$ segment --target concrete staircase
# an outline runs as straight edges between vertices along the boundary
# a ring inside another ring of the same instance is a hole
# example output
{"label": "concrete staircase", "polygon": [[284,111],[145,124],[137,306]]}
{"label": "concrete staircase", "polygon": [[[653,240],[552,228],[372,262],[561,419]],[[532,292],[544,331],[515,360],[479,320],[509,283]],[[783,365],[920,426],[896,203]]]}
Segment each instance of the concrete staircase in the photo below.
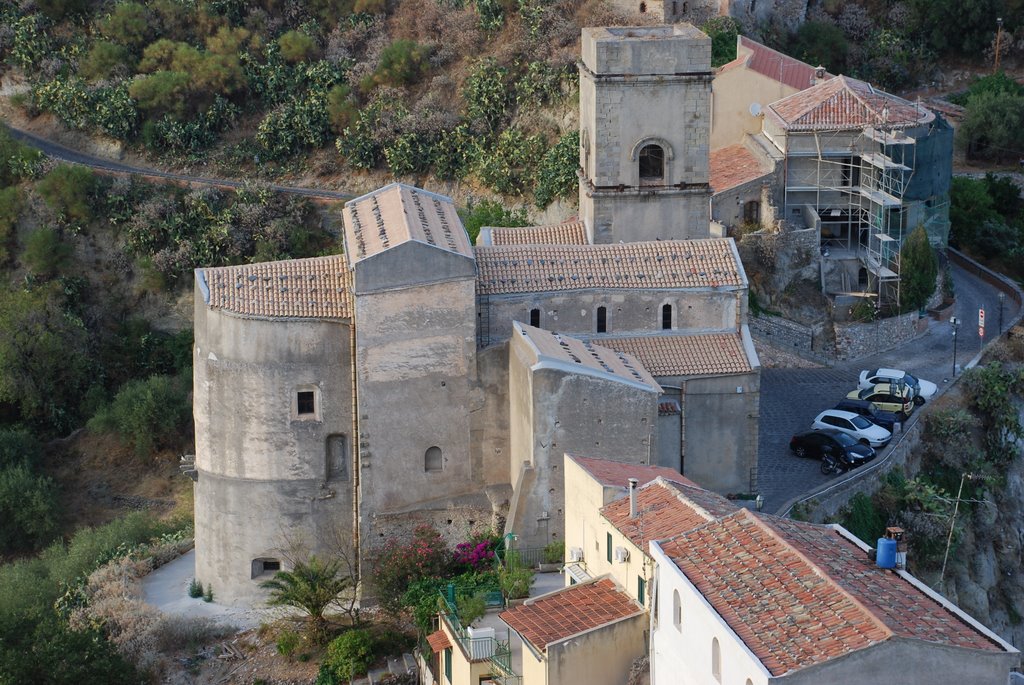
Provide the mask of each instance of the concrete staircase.
{"label": "concrete staircase", "polygon": [[388,676],[398,676],[416,673],[416,661],[414,655],[410,653],[405,653],[398,657],[387,657],[387,668],[379,668],[373,669],[368,673],[366,677],[352,681],[352,685],[376,685],[381,682]]}

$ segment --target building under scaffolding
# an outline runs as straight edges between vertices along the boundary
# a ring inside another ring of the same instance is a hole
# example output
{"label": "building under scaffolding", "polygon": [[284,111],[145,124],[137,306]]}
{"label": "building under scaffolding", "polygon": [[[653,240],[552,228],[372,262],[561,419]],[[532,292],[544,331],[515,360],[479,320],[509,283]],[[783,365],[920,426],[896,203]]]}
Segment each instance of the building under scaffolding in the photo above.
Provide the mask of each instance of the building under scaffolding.
{"label": "building under scaffolding", "polygon": [[767,106],[762,133],[783,153],[783,213],[788,222],[819,228],[822,254],[836,267],[822,270],[822,287],[829,296],[871,298],[880,309],[898,309],[900,305],[900,252],[905,236],[919,225],[925,228],[934,247],[947,246],[953,131],[943,119],[927,109],[873,88],[869,83],[838,76]]}

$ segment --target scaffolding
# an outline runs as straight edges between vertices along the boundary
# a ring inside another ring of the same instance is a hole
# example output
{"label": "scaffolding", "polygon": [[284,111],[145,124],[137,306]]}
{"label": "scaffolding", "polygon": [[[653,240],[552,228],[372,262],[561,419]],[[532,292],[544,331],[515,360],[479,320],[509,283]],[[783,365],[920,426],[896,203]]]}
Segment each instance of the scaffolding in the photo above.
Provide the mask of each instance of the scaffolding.
{"label": "scaffolding", "polygon": [[[802,211],[807,222],[819,226],[823,253],[839,259],[858,259],[863,270],[855,287],[844,274],[841,290],[845,294],[873,298],[877,308],[900,308],[900,252],[905,236],[916,224],[908,226],[908,218],[921,223],[941,223],[943,202],[948,202],[948,192],[939,203],[910,193],[917,167],[918,139],[898,129],[869,126],[859,130],[813,131],[803,141],[803,149],[787,149],[786,207],[793,212]],[[947,230],[932,226],[933,243],[945,242]],[[909,216],[910,205],[914,205],[914,217]],[[930,186],[919,189],[928,193]]]}

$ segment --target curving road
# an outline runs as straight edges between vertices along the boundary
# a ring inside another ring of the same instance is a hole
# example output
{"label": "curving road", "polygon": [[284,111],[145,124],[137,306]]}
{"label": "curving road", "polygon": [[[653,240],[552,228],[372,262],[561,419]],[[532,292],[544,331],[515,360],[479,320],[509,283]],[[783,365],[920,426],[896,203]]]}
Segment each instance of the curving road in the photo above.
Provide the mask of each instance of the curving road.
{"label": "curving road", "polygon": [[[241,188],[246,182],[232,179],[213,178],[181,174],[145,167],[139,167],[77,151],[36,135],[3,123],[4,128],[16,139],[41,151],[48,156],[70,163],[78,164],[111,173],[136,175],[149,178],[163,179],[178,182],[228,188]],[[315,199],[335,201],[353,199],[353,195],[347,193],[318,189],[269,184],[268,188],[274,191],[303,196]]]}

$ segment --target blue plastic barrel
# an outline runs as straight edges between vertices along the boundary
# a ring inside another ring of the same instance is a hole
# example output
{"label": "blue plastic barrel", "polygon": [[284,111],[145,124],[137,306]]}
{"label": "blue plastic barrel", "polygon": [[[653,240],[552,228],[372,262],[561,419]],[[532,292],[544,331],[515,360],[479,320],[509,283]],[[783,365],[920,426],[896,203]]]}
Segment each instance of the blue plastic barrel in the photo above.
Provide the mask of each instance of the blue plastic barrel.
{"label": "blue plastic barrel", "polygon": [[880,538],[877,542],[877,550],[876,559],[878,567],[886,569],[892,569],[896,567],[897,544],[895,540],[887,538]]}

